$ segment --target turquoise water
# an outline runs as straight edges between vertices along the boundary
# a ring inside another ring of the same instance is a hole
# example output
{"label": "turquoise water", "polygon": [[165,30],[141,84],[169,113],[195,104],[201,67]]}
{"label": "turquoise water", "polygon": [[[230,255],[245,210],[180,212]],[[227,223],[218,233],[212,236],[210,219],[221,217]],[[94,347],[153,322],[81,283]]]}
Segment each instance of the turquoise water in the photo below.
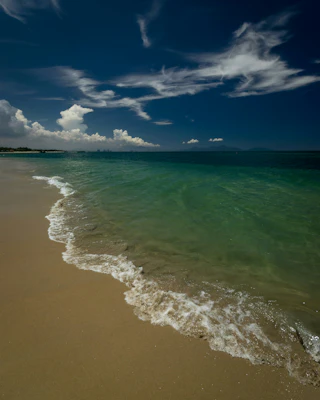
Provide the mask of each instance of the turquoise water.
{"label": "turquoise water", "polygon": [[[185,334],[205,338],[212,349],[219,350],[257,362],[285,365],[292,374],[304,379],[312,373],[314,382],[316,361],[320,361],[320,192],[320,153],[247,153],[99,153],[16,156],[32,163],[33,175],[50,177],[59,175],[54,184],[70,184],[68,195],[56,211],[55,223],[63,220],[64,232],[61,237],[61,223],[52,234],[54,240],[64,241],[72,233],[72,251],[65,256],[66,261],[99,272],[106,272],[125,282],[129,288],[126,300],[135,307],[135,312],[140,318],[163,325],[168,324]],[[128,280],[128,268],[136,268],[140,275]],[[124,272],[120,276],[116,269],[121,263]],[[107,265],[105,271],[100,265]]]}

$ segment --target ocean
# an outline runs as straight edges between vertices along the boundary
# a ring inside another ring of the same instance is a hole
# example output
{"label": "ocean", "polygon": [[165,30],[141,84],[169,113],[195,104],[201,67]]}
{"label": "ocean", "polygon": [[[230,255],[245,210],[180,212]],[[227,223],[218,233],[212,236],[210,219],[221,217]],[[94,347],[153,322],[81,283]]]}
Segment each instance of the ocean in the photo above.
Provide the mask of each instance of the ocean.
{"label": "ocean", "polygon": [[303,383],[320,384],[320,152],[231,152],[123,153],[84,153],[12,155],[5,156],[27,161],[31,166],[33,178],[60,189],[61,198],[52,208],[47,218],[50,222],[49,235],[51,239],[66,244],[63,260],[80,268],[110,274],[127,285],[125,300],[131,305],[138,318],[159,325],[168,325],[185,335],[206,340],[211,349],[247,359],[254,364],[268,364],[287,368],[288,372]]}

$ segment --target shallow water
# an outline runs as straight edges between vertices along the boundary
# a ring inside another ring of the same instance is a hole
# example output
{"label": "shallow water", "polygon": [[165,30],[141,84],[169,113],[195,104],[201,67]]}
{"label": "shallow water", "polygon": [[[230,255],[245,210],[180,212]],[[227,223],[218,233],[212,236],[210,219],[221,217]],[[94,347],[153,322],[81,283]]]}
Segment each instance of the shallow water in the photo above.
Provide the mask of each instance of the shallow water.
{"label": "shallow water", "polygon": [[65,260],[82,268],[108,273],[127,284],[126,300],[135,307],[136,314],[141,318],[159,324],[168,324],[185,334],[205,338],[212,349],[219,350],[257,362],[265,362],[285,367],[302,381],[316,382],[319,376],[316,361],[320,361],[320,229],[320,153],[100,153],[70,154],[60,155],[41,155],[19,156],[34,164],[34,176],[60,176],[48,182],[60,187],[65,198],[54,207],[50,215],[52,239],[66,242]]}

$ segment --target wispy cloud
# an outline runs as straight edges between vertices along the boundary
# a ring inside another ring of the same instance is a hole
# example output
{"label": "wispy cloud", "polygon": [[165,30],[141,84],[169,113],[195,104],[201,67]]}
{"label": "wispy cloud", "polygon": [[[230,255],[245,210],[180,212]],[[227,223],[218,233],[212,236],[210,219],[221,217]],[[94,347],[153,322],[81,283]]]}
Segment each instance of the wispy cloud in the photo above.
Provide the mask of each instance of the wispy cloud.
{"label": "wispy cloud", "polygon": [[57,124],[61,126],[62,130],[51,131],[42,126],[38,121],[33,122],[28,120],[24,115],[22,110],[15,108],[7,100],[0,100],[0,137],[13,140],[17,139],[21,140],[23,138],[27,141],[49,145],[55,145],[61,148],[71,148],[75,146],[85,148],[89,146],[106,145],[112,148],[135,147],[141,147],[148,148],[159,147],[159,145],[148,142],[139,137],[131,137],[126,130],[118,129],[113,129],[113,136],[109,138],[98,133],[92,134],[86,134],[88,127],[84,122],[84,116],[94,110],[90,108],[85,108],[79,105],[75,104],[68,109],[60,112],[61,118],[57,119]]}
{"label": "wispy cloud", "polygon": [[194,144],[199,143],[199,140],[197,139],[190,139],[190,140],[186,142],[182,142],[182,144]]}
{"label": "wispy cloud", "polygon": [[195,122],[195,120],[189,116],[187,115],[184,117],[191,122],[193,122],[191,123]]}
{"label": "wispy cloud", "polygon": [[35,100],[48,101],[65,101],[66,99],[62,97],[36,97]]}
{"label": "wispy cloud", "polygon": [[216,78],[214,82],[209,82],[208,80],[198,76],[198,70],[192,69],[187,69],[171,68],[167,69],[163,67],[160,72],[149,74],[134,74],[125,76],[114,80],[115,85],[119,87],[134,88],[148,88],[153,90],[154,94],[144,96],[139,99],[142,101],[149,101],[166,98],[177,97],[183,95],[194,95],[203,91],[220,86],[220,85],[224,84]]}
{"label": "wispy cloud", "polygon": [[191,68],[162,68],[160,72],[144,74],[132,74],[116,79],[115,84],[120,87],[135,88],[150,88],[154,93],[139,100],[152,100],[179,96],[188,94],[193,95],[202,91],[222,86],[227,82],[237,82],[231,91],[224,93],[230,97],[240,97],[256,95],[261,95],[292,90],[320,81],[320,76],[304,74],[304,69],[290,67],[274,50],[280,45],[288,41],[290,37],[285,26],[294,14],[293,12],[285,12],[268,18],[258,23],[243,23],[234,33],[229,46],[224,50],[220,52],[189,54],[185,58],[198,66]]}
{"label": "wispy cloud", "polygon": [[74,88],[77,89],[81,96],[77,101],[77,103],[87,107],[100,108],[127,108],[133,111],[141,118],[149,121],[152,118],[143,110],[143,102],[138,99],[126,97],[122,97],[118,95],[112,90],[99,90],[99,88],[106,83],[89,78],[84,71],[74,69],[70,67],[58,66],[57,67],[53,67],[37,69],[31,71],[33,74],[42,79],[50,81],[58,86]]}
{"label": "wispy cloud", "polygon": [[210,142],[221,142],[225,139],[221,138],[212,138],[214,139],[210,138],[209,141]]}
{"label": "wispy cloud", "polygon": [[59,0],[0,0],[0,10],[4,11],[7,15],[20,21],[21,22],[25,23],[28,16],[32,14],[33,11],[40,9],[47,9],[51,8],[57,13],[59,14],[61,10],[60,7]]}
{"label": "wispy cloud", "polygon": [[315,64],[320,64],[320,59],[317,59],[315,60],[314,61]]}
{"label": "wispy cloud", "polygon": [[173,124],[173,122],[168,120],[163,120],[161,121],[157,121],[153,122],[154,124],[162,126],[171,125]]}
{"label": "wispy cloud", "polygon": [[[84,107],[97,108],[127,108],[134,112],[141,118],[145,120],[151,120],[150,116],[145,110],[146,104],[155,100],[178,97],[185,95],[195,95],[204,91],[218,88],[223,89],[228,85],[223,94],[231,98],[262,95],[293,90],[320,81],[320,76],[316,74],[307,74],[303,69],[291,67],[276,51],[280,45],[289,40],[290,36],[288,31],[285,27],[294,14],[293,12],[285,12],[268,18],[258,23],[243,23],[233,34],[229,45],[223,51],[217,52],[190,54],[184,55],[190,67],[175,67],[167,68],[163,67],[160,71],[148,73],[132,74],[119,77],[107,82],[93,79],[84,71],[61,66],[39,69],[32,71],[39,77],[50,81],[60,86],[72,88],[78,93],[78,98],[73,101]],[[116,93],[117,88],[133,89],[137,88],[146,90],[145,94],[135,97],[123,97]],[[161,121],[154,121],[158,125],[168,125],[170,121]],[[154,10],[149,16],[157,15]],[[158,11],[161,3],[157,3]]]}
{"label": "wispy cloud", "polygon": [[138,15],[137,18],[137,22],[139,26],[142,40],[143,44],[143,46],[147,48],[151,47],[152,43],[149,37],[148,36],[148,27],[151,22],[157,18],[160,12],[165,0],[153,0],[152,3],[151,7],[149,11],[143,15]]}

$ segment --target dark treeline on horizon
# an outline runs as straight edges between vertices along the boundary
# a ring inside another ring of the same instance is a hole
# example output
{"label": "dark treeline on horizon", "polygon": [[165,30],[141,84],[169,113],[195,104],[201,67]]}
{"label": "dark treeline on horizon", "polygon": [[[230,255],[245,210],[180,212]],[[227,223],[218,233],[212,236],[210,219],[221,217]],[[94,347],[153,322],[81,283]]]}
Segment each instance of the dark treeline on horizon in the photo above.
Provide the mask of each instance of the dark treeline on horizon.
{"label": "dark treeline on horizon", "polygon": [[18,148],[10,147],[4,147],[0,146],[0,152],[26,152],[37,151],[41,152],[54,151],[62,151],[64,150],[50,149],[33,149],[26,147],[16,147]]}

